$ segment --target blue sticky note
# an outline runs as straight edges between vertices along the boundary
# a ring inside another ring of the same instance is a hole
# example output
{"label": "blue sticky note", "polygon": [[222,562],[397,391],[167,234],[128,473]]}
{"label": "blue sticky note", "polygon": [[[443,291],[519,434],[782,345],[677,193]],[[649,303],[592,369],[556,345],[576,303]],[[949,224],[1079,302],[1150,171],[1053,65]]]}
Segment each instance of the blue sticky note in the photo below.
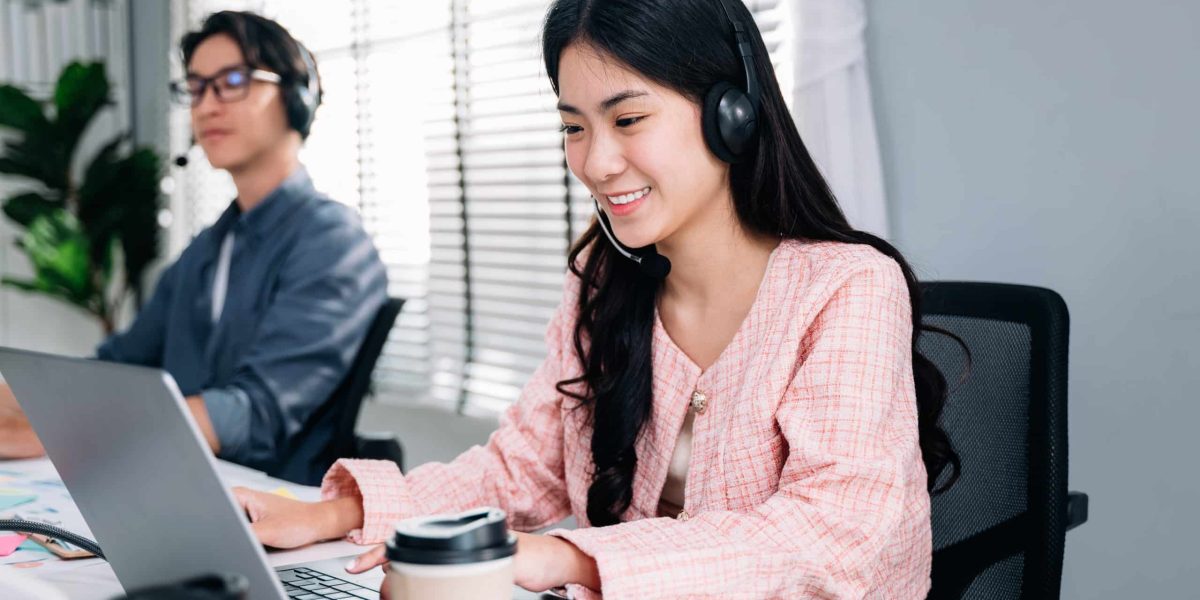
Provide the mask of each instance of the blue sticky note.
{"label": "blue sticky note", "polygon": [[0,488],[0,510],[4,510],[33,501],[37,498],[36,494],[23,490],[8,488]]}
{"label": "blue sticky note", "polygon": [[31,540],[25,540],[16,550],[22,550],[42,552],[49,554],[50,551],[38,543]]}

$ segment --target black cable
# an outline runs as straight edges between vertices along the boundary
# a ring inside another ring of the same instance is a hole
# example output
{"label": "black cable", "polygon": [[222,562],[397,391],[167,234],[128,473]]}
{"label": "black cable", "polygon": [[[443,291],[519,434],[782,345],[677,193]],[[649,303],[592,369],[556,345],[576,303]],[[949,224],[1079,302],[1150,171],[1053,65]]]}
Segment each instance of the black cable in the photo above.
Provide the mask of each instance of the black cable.
{"label": "black cable", "polygon": [[0,531],[10,531],[18,533],[31,533],[64,540],[85,550],[103,559],[104,555],[97,543],[81,536],[57,527],[43,523],[21,519],[0,519]]}

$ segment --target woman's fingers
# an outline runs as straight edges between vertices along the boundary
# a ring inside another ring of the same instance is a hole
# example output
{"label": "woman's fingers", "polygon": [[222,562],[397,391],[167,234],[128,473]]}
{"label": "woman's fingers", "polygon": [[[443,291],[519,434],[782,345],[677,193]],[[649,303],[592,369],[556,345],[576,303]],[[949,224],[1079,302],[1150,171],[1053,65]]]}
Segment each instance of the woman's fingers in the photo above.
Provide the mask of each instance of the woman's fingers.
{"label": "woman's fingers", "polygon": [[273,494],[239,487],[234,487],[232,492],[236,501],[245,512],[251,523],[251,528],[260,542],[267,546],[277,548],[294,548],[317,541],[319,536],[313,524],[318,521],[309,514],[318,508],[312,504],[298,501]]}
{"label": "woman's fingers", "polygon": [[387,562],[386,553],[386,547],[383,545],[379,545],[350,561],[346,567],[347,571],[354,574],[361,573]]}
{"label": "woman's fingers", "polygon": [[236,501],[252,522],[260,518],[256,513],[257,497],[258,492],[240,486],[234,487],[231,490]]}
{"label": "woman's fingers", "polygon": [[380,592],[381,600],[391,600],[390,591],[391,586],[390,581],[393,576],[390,572],[385,577],[381,585]]}

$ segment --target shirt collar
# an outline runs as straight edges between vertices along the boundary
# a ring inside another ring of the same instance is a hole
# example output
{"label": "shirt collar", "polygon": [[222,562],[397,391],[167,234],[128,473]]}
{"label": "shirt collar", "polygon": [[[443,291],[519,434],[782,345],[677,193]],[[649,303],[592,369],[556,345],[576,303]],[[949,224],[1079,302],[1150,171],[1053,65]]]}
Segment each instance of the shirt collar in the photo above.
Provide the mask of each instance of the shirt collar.
{"label": "shirt collar", "polygon": [[213,230],[217,234],[215,243],[218,248],[225,235],[231,230],[240,235],[247,233],[256,237],[261,237],[273,229],[284,216],[292,214],[297,206],[312,197],[316,191],[304,166],[299,166],[260,202],[248,212],[243,213],[236,200],[233,200],[214,225]]}

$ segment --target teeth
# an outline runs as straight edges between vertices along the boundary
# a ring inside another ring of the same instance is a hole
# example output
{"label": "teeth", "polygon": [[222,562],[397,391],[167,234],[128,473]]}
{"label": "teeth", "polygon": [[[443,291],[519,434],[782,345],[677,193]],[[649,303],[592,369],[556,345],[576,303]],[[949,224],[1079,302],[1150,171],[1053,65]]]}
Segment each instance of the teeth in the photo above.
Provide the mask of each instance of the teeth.
{"label": "teeth", "polygon": [[616,205],[624,205],[640,199],[650,192],[651,187],[646,187],[642,189],[628,194],[617,196],[609,196],[607,197],[610,202]]}

